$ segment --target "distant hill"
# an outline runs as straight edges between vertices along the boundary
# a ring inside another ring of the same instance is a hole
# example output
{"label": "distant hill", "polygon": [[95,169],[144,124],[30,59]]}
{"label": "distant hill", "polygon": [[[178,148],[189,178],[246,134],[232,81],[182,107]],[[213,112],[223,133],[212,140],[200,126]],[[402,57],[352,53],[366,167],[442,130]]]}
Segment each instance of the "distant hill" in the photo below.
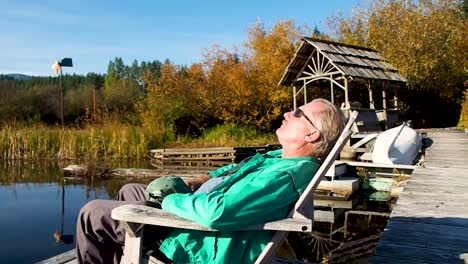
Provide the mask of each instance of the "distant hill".
{"label": "distant hill", "polygon": [[16,80],[28,80],[32,79],[33,76],[22,74],[16,73],[14,74],[6,74],[6,76],[10,77]]}

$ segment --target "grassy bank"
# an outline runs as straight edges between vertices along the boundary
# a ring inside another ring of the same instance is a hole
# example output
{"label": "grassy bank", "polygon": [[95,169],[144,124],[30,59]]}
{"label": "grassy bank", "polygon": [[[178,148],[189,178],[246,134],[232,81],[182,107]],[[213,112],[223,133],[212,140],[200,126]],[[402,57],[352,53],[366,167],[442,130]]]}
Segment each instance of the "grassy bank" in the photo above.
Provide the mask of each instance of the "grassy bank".
{"label": "grassy bank", "polygon": [[197,148],[206,147],[223,147],[246,146],[256,146],[277,143],[277,138],[275,133],[267,133],[261,132],[253,127],[248,127],[231,124],[223,124],[207,130],[199,138],[179,137],[174,142],[170,142],[169,147]]}
{"label": "grassy bank", "polygon": [[[69,159],[143,159],[151,148],[174,147],[208,147],[231,146],[260,145],[277,142],[274,133],[268,134],[258,132],[256,129],[229,124],[216,127],[207,131],[200,138],[192,138],[185,136],[179,136],[167,137],[167,133],[163,136],[149,132],[143,127],[112,123],[102,125],[90,126],[84,129],[62,129],[58,127],[49,127],[41,125],[32,126],[3,126],[0,131],[0,158],[9,160],[56,159],[60,160]],[[166,138],[173,138],[172,141]]]}
{"label": "grassy bank", "polygon": [[83,158],[90,159],[113,158],[142,158],[146,153],[148,145],[146,135],[140,132],[140,128],[117,124],[109,124],[101,126],[91,127],[85,129],[67,129],[63,131],[57,127],[48,127],[39,125],[31,127],[6,126],[1,129],[0,134],[0,155],[2,159],[72,159]]}

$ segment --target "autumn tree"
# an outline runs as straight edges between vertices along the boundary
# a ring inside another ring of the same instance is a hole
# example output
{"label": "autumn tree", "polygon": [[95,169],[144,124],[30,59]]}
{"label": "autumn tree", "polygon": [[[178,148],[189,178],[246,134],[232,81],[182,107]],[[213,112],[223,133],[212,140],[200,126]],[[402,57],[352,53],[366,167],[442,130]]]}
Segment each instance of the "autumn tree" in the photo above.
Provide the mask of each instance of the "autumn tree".
{"label": "autumn tree", "polygon": [[292,58],[304,33],[291,19],[284,21],[280,21],[268,32],[262,24],[257,24],[249,31],[248,42],[246,45],[246,66],[248,70],[248,84],[246,88],[252,90],[254,95],[254,99],[252,103],[255,106],[252,114],[257,126],[264,129],[271,129],[278,126],[274,121],[281,120],[284,112],[291,109],[291,91],[289,87],[279,87],[278,84],[289,62]]}
{"label": "autumn tree", "polygon": [[187,68],[167,62],[162,67],[161,76],[160,78],[150,75],[146,75],[144,80],[148,87],[148,96],[140,103],[138,107],[144,126],[151,135],[155,135],[155,139],[152,144],[157,145],[167,141],[175,139],[179,135],[195,136],[199,134],[210,125],[210,111],[208,111],[202,96],[202,91],[207,90],[203,87],[206,82],[206,76],[202,66],[199,64],[194,64]]}
{"label": "autumn tree", "polygon": [[374,0],[367,9],[361,9],[348,19],[335,17],[334,30],[339,41],[351,44],[366,46],[377,50],[408,79],[407,89],[402,90],[398,95],[404,104],[403,113],[407,119],[412,119],[417,126],[454,126],[458,120],[462,95],[464,88],[464,82],[467,78],[466,66],[467,62],[466,50],[468,49],[466,16],[463,12],[463,2],[458,0],[437,0],[427,1],[405,0]]}

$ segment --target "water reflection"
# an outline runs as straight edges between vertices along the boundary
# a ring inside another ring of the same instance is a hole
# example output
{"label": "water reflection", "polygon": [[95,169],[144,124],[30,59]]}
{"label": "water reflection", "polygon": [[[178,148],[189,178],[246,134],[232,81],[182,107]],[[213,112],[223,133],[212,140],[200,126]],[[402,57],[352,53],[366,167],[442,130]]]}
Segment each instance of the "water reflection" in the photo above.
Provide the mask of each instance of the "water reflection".
{"label": "water reflection", "polygon": [[[0,167],[0,235],[0,263],[32,263],[52,257],[75,247],[75,230],[76,220],[80,209],[87,202],[94,199],[110,199],[116,196],[117,192],[127,181],[119,179],[107,180],[101,180],[97,177],[84,178],[76,177],[62,178],[62,168],[68,166],[70,162],[63,163],[51,162],[3,162]],[[332,223],[315,221],[314,226],[315,233],[304,236],[290,238],[291,245],[299,258],[315,262],[321,261],[323,256],[328,256],[330,260],[342,258],[349,253],[350,244],[354,245],[352,251],[361,250],[361,255],[370,254],[386,224],[387,217],[378,217],[374,212],[371,223],[369,216],[354,213],[350,215],[348,223],[344,218],[344,210],[337,205],[336,208],[315,208],[322,210],[332,210],[335,216]],[[394,201],[371,201],[364,191],[359,191],[350,199],[357,199],[351,210],[379,212],[389,212]],[[192,175],[204,173],[215,168],[207,166],[213,164],[159,164],[158,170],[169,175]],[[150,168],[150,164],[138,162],[123,162],[105,163],[96,161],[91,167],[120,168]],[[334,202],[338,197],[330,197]],[[367,172],[364,179],[370,176]],[[135,178],[129,181],[136,182]]]}
{"label": "water reflection", "polygon": [[[3,162],[0,167],[0,235],[0,263],[33,263],[50,257],[74,248],[75,227],[77,216],[81,207],[87,202],[94,199],[107,199],[115,197],[119,188],[127,182],[123,180],[108,180],[104,181],[96,179],[63,179],[61,169],[65,164],[54,162]],[[107,166],[132,167],[145,167],[149,165],[136,163],[128,164],[111,164]]]}

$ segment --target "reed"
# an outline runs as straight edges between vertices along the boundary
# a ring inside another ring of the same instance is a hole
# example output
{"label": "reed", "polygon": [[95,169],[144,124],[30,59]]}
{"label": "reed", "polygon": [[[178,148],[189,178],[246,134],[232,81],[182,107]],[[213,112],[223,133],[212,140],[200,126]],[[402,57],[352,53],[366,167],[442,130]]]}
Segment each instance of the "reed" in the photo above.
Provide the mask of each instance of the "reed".
{"label": "reed", "polygon": [[149,148],[148,143],[148,138],[143,128],[115,123],[109,123],[107,124],[90,127],[83,129],[67,129],[63,130],[57,127],[51,128],[39,125],[32,127],[15,127],[9,126],[3,127],[0,131],[0,158],[10,160],[51,159],[129,159],[127,158],[139,159],[143,158],[146,154]]}
{"label": "reed", "polygon": [[0,129],[0,159],[7,160],[29,160],[52,159],[62,160],[75,159],[100,160],[107,159],[141,159],[145,158],[150,148],[171,147],[211,147],[261,145],[277,142],[276,137],[273,133],[263,133],[254,128],[230,124],[221,125],[208,130],[200,137],[195,139],[181,136],[175,139],[171,129],[134,126],[113,121],[102,124],[90,126],[83,129],[69,128],[63,130],[59,127],[48,127],[43,125],[27,126],[5,126]]}
{"label": "reed", "polygon": [[223,147],[246,146],[257,146],[269,144],[278,142],[275,133],[268,133],[262,132],[256,128],[251,126],[245,126],[233,124],[223,124],[206,130],[201,137],[194,139],[187,137],[178,137],[174,144],[176,147]]}

